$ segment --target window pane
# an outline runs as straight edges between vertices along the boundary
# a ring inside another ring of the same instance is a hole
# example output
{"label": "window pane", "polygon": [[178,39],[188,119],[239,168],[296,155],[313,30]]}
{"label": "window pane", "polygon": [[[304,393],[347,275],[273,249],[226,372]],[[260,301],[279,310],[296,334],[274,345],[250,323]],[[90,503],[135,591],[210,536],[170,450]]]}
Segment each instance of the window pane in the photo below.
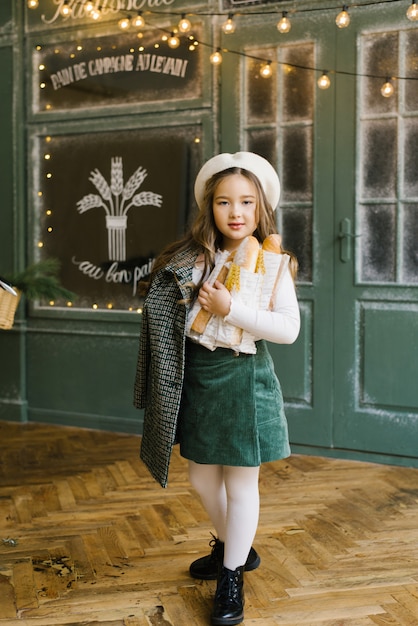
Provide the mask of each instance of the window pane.
{"label": "window pane", "polygon": [[273,165],[277,164],[276,141],[275,129],[266,129],[264,130],[253,130],[248,132],[248,150],[257,153],[265,158]]}
{"label": "window pane", "polygon": [[361,226],[361,237],[359,240],[361,247],[361,276],[363,281],[390,282],[395,281],[395,255],[396,245],[395,222],[395,213],[396,209],[395,205],[380,205],[366,206],[362,205],[360,214]]}
{"label": "window pane", "polygon": [[418,149],[418,118],[407,120],[405,127],[404,165],[404,188],[403,192],[405,197],[418,197],[418,191],[417,161]]}
{"label": "window pane", "polygon": [[302,281],[308,282],[312,281],[312,213],[311,209],[295,208],[290,209],[285,209],[281,210],[282,233],[283,237],[283,245],[285,249],[295,254],[299,264],[298,279]]}
{"label": "window pane", "polygon": [[314,72],[300,68],[305,67],[314,67],[314,48],[312,44],[301,45],[284,48],[281,51],[281,60],[284,64],[282,68],[283,104],[283,121],[312,120],[313,116],[314,98]]}
{"label": "window pane", "polygon": [[[418,62],[418,32],[412,30],[406,33],[406,39],[405,62],[406,63],[405,72],[405,76],[417,76]],[[418,110],[418,80],[410,80],[404,81],[405,85],[405,109],[409,112]]]}
{"label": "window pane", "polygon": [[397,155],[397,125],[395,120],[379,120],[379,121],[364,122],[362,135],[363,145],[362,174],[362,192],[363,198],[368,198],[375,197],[379,198],[386,197],[394,198],[396,193]]}
{"label": "window pane", "polygon": [[[388,77],[399,75],[398,64],[398,49],[399,41],[397,32],[383,33],[365,36],[362,41],[363,61],[363,74]],[[397,111],[397,99],[394,97],[386,98],[382,97],[380,90],[382,85],[382,78],[369,78],[365,77],[362,82],[363,92],[362,108],[364,113],[372,114]]]}
{"label": "window pane", "polygon": [[404,249],[403,268],[403,281],[411,283],[418,283],[418,248],[417,244],[418,224],[418,204],[406,206],[405,211],[403,229],[403,245]]}
{"label": "window pane", "polygon": [[[247,98],[248,123],[257,123],[274,122],[276,117],[276,107],[277,99],[276,95],[277,89],[277,73],[273,71],[272,76],[268,78],[264,78],[260,76],[260,69],[263,63],[256,59],[249,58],[247,61]],[[273,56],[272,51],[266,50],[252,50],[250,54],[265,59]]]}
{"label": "window pane", "polygon": [[286,127],[282,129],[282,180],[283,190],[282,194],[283,200],[287,202],[294,201],[312,201],[312,174],[313,170],[312,163],[312,126],[304,127]]}

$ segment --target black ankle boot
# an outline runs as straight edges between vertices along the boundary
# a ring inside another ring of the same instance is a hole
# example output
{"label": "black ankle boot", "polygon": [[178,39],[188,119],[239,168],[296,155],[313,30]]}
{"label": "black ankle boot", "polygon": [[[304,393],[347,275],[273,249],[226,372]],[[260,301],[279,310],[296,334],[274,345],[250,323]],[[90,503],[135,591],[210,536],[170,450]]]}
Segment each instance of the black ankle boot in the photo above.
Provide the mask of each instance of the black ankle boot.
{"label": "black ankle boot", "polygon": [[243,586],[244,566],[240,566],[233,571],[222,566],[220,570],[214,602],[214,607],[212,615],[212,624],[215,626],[222,626],[235,625],[241,623],[244,618],[244,593]]}
{"label": "black ankle boot", "polygon": [[[210,554],[195,560],[190,566],[189,570],[191,577],[204,580],[216,580],[218,575],[218,569],[223,565],[224,549],[224,543],[212,534],[213,537],[209,543],[212,549]],[[261,560],[255,549],[251,547],[245,566],[245,571],[251,571],[255,569],[260,565]]]}
{"label": "black ankle boot", "polygon": [[192,562],[189,569],[190,575],[194,578],[205,580],[216,580],[218,575],[219,570],[223,563],[224,551],[224,543],[222,542],[216,537],[213,534],[209,544],[211,548],[211,553]]}

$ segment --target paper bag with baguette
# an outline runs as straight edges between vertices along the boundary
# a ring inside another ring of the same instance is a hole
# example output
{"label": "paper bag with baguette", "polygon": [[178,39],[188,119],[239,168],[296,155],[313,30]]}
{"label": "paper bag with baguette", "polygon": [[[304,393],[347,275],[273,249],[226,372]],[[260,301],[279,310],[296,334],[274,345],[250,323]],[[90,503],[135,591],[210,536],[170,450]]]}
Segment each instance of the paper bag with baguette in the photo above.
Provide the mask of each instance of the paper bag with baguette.
{"label": "paper bag with baguette", "polygon": [[[240,245],[232,259],[228,251],[222,254],[208,279],[209,284],[213,284],[217,280],[224,283],[231,292],[232,296],[247,306],[265,310],[273,307],[275,296],[280,280],[289,261],[288,255],[282,254],[280,235],[271,235],[265,239],[261,248],[259,243],[255,237],[246,237]],[[236,349],[240,346],[244,351],[254,353],[255,349],[254,339],[251,334],[226,322],[222,318],[212,315],[201,308],[197,301],[193,306],[189,319],[189,325],[191,333],[194,339],[203,345],[212,350],[219,346]]]}

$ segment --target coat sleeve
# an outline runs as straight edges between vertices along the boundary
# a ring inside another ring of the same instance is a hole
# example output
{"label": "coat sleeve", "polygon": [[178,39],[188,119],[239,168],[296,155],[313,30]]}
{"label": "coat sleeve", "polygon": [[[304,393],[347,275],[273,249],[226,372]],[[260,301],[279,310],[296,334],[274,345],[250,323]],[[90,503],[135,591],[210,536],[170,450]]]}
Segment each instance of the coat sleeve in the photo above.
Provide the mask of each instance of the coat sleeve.
{"label": "coat sleeve", "polygon": [[149,371],[150,357],[150,347],[148,327],[148,320],[145,308],[142,317],[142,322],[139,343],[137,366],[134,387],[134,406],[139,409],[145,408],[145,405],[147,393],[147,383]]}

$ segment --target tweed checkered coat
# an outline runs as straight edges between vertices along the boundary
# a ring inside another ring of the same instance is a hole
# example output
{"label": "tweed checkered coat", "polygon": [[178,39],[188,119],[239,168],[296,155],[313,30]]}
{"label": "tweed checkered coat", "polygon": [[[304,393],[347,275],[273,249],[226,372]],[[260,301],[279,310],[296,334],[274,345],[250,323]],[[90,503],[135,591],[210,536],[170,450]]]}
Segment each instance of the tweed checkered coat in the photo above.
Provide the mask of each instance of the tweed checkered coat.
{"label": "tweed checkered coat", "polygon": [[197,255],[196,251],[189,250],[173,256],[171,262],[154,277],[144,304],[137,369],[134,390],[134,405],[138,408],[145,408],[143,432],[140,456],[152,475],[163,488],[167,486],[169,464],[173,446],[176,442],[177,419],[181,400],[185,362],[185,330],[188,305],[180,304],[179,300],[190,297],[191,293],[192,270]]}

